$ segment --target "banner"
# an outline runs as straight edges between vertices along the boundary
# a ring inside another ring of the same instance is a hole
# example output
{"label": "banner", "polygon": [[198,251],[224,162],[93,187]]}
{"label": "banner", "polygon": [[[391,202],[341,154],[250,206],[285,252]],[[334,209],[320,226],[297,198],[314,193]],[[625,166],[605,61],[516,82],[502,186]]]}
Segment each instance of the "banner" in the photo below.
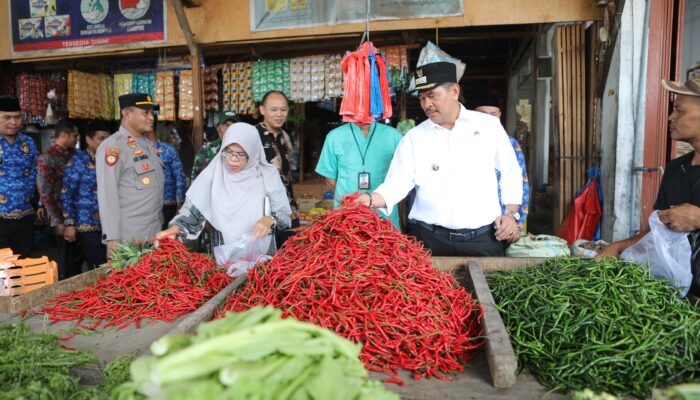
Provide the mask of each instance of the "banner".
{"label": "banner", "polygon": [[[343,23],[364,22],[367,16],[367,0],[346,0],[338,1],[316,0],[250,0],[250,8],[251,32],[259,31],[296,28]],[[463,0],[371,0],[370,4],[369,17],[371,21],[381,20],[426,18],[463,15]]]}
{"label": "banner", "polygon": [[130,43],[157,42],[164,42],[166,38],[165,0],[9,0],[9,17],[11,25],[12,50],[14,54],[41,51],[63,51]]}

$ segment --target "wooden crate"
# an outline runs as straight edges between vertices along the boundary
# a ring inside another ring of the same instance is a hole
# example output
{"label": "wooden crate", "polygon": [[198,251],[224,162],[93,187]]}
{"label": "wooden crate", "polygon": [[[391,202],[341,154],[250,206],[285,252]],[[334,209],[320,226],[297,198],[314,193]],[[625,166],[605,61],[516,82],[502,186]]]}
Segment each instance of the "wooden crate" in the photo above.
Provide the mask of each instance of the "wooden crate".
{"label": "wooden crate", "polygon": [[51,261],[45,256],[40,258],[30,258],[12,261],[11,263],[4,263],[0,264],[0,296],[15,296],[22,295],[52,284],[58,280],[58,269],[55,261]]}
{"label": "wooden crate", "polygon": [[99,276],[106,274],[110,269],[106,265],[97,269],[60,281],[56,281],[52,284],[14,297],[0,296],[0,313],[13,314],[19,313],[23,310],[31,309],[44,303],[48,300],[60,294],[67,293],[74,290],[79,289],[96,282]]}

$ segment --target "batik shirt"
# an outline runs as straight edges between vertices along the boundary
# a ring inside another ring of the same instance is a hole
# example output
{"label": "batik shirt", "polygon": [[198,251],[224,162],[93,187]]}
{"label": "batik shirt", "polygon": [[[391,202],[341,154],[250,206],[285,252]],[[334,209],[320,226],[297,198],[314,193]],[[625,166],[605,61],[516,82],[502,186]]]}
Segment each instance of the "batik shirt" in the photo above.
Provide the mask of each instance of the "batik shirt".
{"label": "batik shirt", "polygon": [[[529,180],[527,174],[525,156],[518,141],[513,137],[509,136],[510,141],[515,151],[516,157],[522,171],[523,177],[523,194],[522,203],[519,208],[520,220],[519,218],[518,224],[522,225],[526,221],[529,210]],[[505,213],[505,205],[501,200],[500,175],[500,171],[495,171],[499,182],[498,192],[499,196],[499,201],[501,201],[502,213]]]}
{"label": "batik shirt", "polygon": [[293,183],[291,167],[292,142],[288,133],[283,130],[276,137],[272,132],[267,129],[263,122],[256,124],[265,153],[268,162],[277,167],[282,181],[286,189],[292,212],[292,219],[297,219],[297,205],[293,195]]}
{"label": "batik shirt", "polygon": [[217,140],[204,144],[199,150],[195,156],[191,173],[191,180],[194,181],[199,174],[205,169],[214,157],[219,151],[222,144],[221,139],[217,139]]}
{"label": "batik shirt", "polygon": [[32,214],[34,210],[31,201],[35,193],[37,174],[37,149],[34,141],[27,135],[19,133],[12,145],[0,134],[0,218],[7,219],[19,219]]}
{"label": "batik shirt", "polygon": [[75,226],[79,232],[101,231],[101,225],[97,195],[96,161],[95,155],[78,150],[66,166],[64,170],[60,199],[65,226]]}
{"label": "batik shirt", "polygon": [[41,200],[47,211],[51,226],[56,226],[63,223],[63,217],[59,198],[62,187],[64,168],[69,162],[75,152],[75,149],[65,149],[55,143],[48,149],[46,153],[39,156],[37,163],[38,174],[37,179],[37,186]]}
{"label": "batik shirt", "polygon": [[158,155],[162,162],[165,176],[164,187],[164,205],[175,205],[184,203],[185,197],[185,177],[182,164],[178,154],[174,146],[158,140],[155,144]]}

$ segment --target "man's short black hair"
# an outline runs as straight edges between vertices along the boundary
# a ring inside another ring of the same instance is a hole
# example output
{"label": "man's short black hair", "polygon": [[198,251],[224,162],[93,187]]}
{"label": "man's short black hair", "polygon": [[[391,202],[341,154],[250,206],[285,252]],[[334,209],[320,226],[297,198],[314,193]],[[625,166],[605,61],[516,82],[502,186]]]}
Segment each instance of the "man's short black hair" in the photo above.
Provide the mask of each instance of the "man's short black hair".
{"label": "man's short black hair", "polygon": [[105,131],[111,134],[111,130],[109,125],[106,121],[96,120],[92,120],[87,123],[85,129],[85,133],[86,137],[93,138],[98,131]]}
{"label": "man's short black hair", "polygon": [[54,138],[58,138],[62,132],[63,133],[69,134],[74,132],[73,131],[77,130],[77,126],[73,123],[69,121],[65,120],[60,120],[55,124],[54,131]]}
{"label": "man's short black hair", "polygon": [[289,99],[283,92],[279,91],[268,91],[263,97],[259,105],[263,105],[265,104],[268,97],[272,94],[278,94],[284,97],[284,98],[288,104],[290,103]]}

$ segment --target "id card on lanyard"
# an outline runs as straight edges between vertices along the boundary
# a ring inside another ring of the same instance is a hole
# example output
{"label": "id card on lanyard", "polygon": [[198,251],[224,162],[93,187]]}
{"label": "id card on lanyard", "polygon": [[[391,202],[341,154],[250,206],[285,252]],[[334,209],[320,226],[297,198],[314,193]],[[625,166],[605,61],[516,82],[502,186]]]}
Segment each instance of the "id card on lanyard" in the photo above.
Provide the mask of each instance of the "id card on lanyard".
{"label": "id card on lanyard", "polygon": [[365,162],[367,153],[373,137],[374,132],[376,129],[376,124],[370,133],[367,145],[364,152],[363,152],[355,135],[353,124],[351,122],[350,126],[353,137],[362,160],[362,172],[358,172],[358,190],[370,190],[370,173],[366,171]]}

